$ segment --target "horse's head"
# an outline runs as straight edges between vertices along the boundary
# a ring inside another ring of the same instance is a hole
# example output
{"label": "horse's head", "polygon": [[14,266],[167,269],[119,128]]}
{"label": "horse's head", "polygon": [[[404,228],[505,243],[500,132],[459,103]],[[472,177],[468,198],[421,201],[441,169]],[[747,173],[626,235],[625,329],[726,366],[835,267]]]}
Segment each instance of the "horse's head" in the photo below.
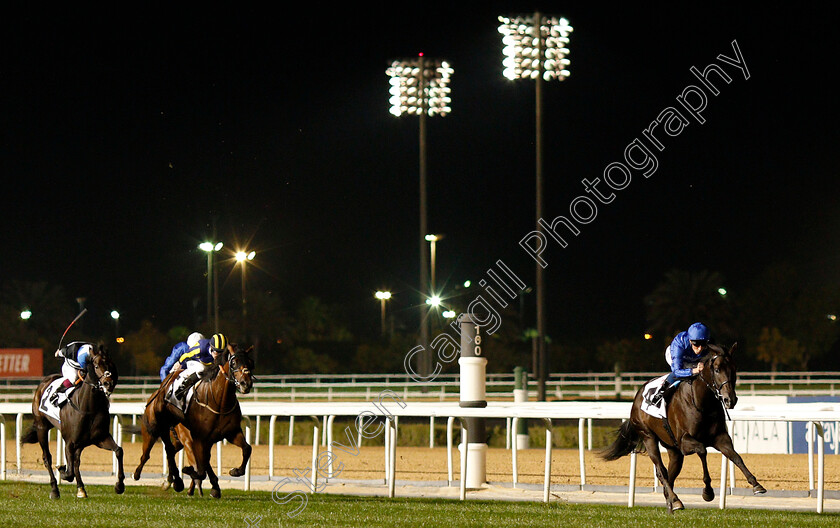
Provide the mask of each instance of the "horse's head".
{"label": "horse's head", "polygon": [[737,402],[737,397],[735,387],[737,379],[737,372],[734,360],[734,353],[738,343],[734,343],[728,350],[716,345],[709,345],[710,353],[706,362],[705,369],[709,371],[705,374],[707,381],[719,396],[724,406],[728,409],[734,408]]}
{"label": "horse's head", "polygon": [[250,355],[253,347],[245,349],[242,345],[236,344],[229,344],[227,348],[228,379],[233,382],[238,392],[245,394],[249,393],[253,385],[253,377],[252,373],[254,366],[254,362]]}
{"label": "horse's head", "polygon": [[101,389],[108,397],[114,390],[118,381],[118,373],[116,367],[107,350],[104,346],[99,345],[94,348],[92,356],[92,370],[97,380],[92,380],[97,383],[97,388]]}

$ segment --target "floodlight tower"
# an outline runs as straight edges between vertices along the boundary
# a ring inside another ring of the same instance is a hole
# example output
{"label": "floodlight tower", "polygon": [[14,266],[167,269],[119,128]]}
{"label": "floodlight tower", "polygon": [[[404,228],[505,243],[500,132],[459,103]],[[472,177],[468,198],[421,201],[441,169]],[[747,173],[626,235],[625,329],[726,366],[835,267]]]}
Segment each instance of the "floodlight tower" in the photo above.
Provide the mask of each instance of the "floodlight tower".
{"label": "floodlight tower", "polygon": [[419,167],[420,179],[419,188],[420,210],[419,240],[420,258],[420,288],[421,302],[420,339],[423,350],[420,363],[420,376],[427,377],[431,370],[431,354],[429,348],[429,332],[426,303],[430,290],[427,265],[428,258],[426,240],[427,231],[426,156],[426,116],[446,116],[451,110],[451,104],[449,82],[454,71],[447,61],[428,58],[421,53],[417,57],[392,61],[386,73],[390,78],[390,112],[397,117],[407,114],[419,116]]}
{"label": "floodlight tower", "polygon": [[[498,29],[502,36],[504,60],[504,76],[511,80],[522,79],[531,79],[535,81],[536,103],[536,138],[535,142],[536,158],[536,206],[537,232],[541,234],[543,230],[540,220],[543,214],[543,199],[542,86],[543,82],[554,80],[562,81],[570,75],[568,53],[569,36],[573,30],[567,19],[543,15],[538,12],[532,15],[509,17],[499,16],[500,25]],[[538,398],[541,402],[546,400],[547,359],[545,343],[544,279],[542,266],[538,263],[536,267],[536,312],[538,371]]]}

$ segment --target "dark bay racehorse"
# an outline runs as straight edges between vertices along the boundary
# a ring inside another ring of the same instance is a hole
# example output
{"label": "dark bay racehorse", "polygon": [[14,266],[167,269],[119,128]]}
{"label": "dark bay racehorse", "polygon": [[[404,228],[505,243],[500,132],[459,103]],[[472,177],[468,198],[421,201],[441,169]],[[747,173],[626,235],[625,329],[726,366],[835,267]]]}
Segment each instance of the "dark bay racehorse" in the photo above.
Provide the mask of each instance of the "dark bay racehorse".
{"label": "dark bay racehorse", "polygon": [[196,467],[184,467],[184,473],[199,481],[208,476],[212,487],[211,496],[217,498],[221,496],[218,479],[209,463],[212,445],[224,439],[242,450],[243,457],[241,465],[229,471],[232,476],[243,476],[251,453],[251,447],[246,441],[241,426],[242,415],[235,392],[246,394],[252,389],[252,378],[253,362],[250,356],[251,349],[244,350],[241,345],[231,344],[213,366],[209,378],[195,386],[194,394],[186,415],[166,400],[166,392],[177,376],[171,374],[148,400],[142,419],[143,446],[140,462],[134,473],[135,480],[139,480],[143,467],[149,458],[149,454],[157,438],[161,438],[166,450],[169,473],[168,479],[177,492],[183,491],[183,482],[179,475],[174,456],[180,446],[176,447],[170,435],[170,428],[179,424],[188,429],[192,452]]}
{"label": "dark bay racehorse", "polygon": [[[622,424],[613,443],[599,453],[604,460],[612,461],[629,454],[642,443],[655,468],[657,477],[662,484],[669,512],[684,509],[683,505],[673,490],[674,483],[682,468],[684,456],[696,453],[702,462],[704,488],[702,494],[703,500],[712,501],[714,496],[706,459],[707,447],[713,447],[723,454],[741,470],[757,495],[766,491],[748,469],[740,456],[735,450],[726,426],[726,409],[732,409],[737,402],[735,387],[737,373],[733,360],[736,344],[727,350],[715,345],[709,345],[710,351],[703,360],[704,367],[698,376],[681,381],[667,406],[667,420],[652,416],[641,410],[643,386],[636,393],[629,420]],[[665,447],[669,455],[669,463],[666,471],[660,452],[659,444]]]}
{"label": "dark bay racehorse", "polygon": [[109,395],[113,392],[118,380],[118,373],[106,349],[100,345],[93,346],[93,353],[83,383],[71,393],[69,399],[60,410],[60,423],[42,412],[39,408],[42,394],[50,384],[61,376],[57,373],[42,380],[35,392],[32,402],[34,420],[32,425],[22,438],[25,443],[39,443],[42,449],[44,464],[50,474],[51,498],[58,499],[60,494],[52,466],[52,458],[49,447],[49,430],[54,427],[58,430],[64,440],[67,466],[58,467],[61,479],[71,482],[75,479],[77,486],[77,497],[83,498],[87,497],[80,473],[80,458],[83,449],[91,444],[112,451],[116,454],[118,465],[118,480],[114,487],[117,494],[124,492],[123,451],[117,444],[110,433]]}

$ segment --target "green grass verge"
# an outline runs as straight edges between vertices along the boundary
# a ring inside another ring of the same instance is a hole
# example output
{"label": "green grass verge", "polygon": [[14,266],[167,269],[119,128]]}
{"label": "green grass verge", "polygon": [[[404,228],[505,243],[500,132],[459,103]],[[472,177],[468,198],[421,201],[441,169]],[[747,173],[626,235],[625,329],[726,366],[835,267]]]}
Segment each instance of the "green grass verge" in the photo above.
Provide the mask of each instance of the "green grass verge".
{"label": "green grass verge", "polygon": [[161,526],[174,527],[198,526],[205,528],[312,526],[339,527],[504,527],[645,527],[665,526],[682,528],[719,526],[728,528],[741,527],[834,527],[840,525],[840,515],[799,512],[734,509],[689,509],[670,516],[663,508],[553,503],[467,500],[356,497],[321,494],[309,497],[306,507],[295,517],[287,516],[300,502],[296,500],[284,505],[273,503],[270,492],[223,490],[223,499],[215,500],[208,497],[190,497],[154,487],[128,486],[124,495],[115,495],[111,486],[87,486],[89,499],[75,499],[75,485],[61,485],[62,499],[48,500],[48,484],[0,483],[0,525],[7,527],[67,526],[140,528]]}

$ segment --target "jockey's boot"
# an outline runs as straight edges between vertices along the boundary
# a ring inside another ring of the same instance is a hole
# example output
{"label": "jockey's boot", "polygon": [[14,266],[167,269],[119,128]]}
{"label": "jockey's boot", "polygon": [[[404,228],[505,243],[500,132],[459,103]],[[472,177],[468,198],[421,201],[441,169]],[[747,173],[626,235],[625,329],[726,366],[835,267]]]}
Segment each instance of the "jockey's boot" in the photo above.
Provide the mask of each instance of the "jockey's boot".
{"label": "jockey's boot", "polygon": [[50,402],[54,405],[60,408],[67,402],[68,398],[65,393],[72,385],[61,384],[57,389],[50,397]]}
{"label": "jockey's boot", "polygon": [[668,385],[667,381],[662,383],[662,384],[654,394],[647,398],[647,403],[652,406],[658,406],[664,395],[666,391]]}
{"label": "jockey's boot", "polygon": [[175,391],[174,396],[178,399],[184,399],[189,389],[198,382],[199,378],[198,374],[195,373],[188,376],[183,382],[179,388]]}

